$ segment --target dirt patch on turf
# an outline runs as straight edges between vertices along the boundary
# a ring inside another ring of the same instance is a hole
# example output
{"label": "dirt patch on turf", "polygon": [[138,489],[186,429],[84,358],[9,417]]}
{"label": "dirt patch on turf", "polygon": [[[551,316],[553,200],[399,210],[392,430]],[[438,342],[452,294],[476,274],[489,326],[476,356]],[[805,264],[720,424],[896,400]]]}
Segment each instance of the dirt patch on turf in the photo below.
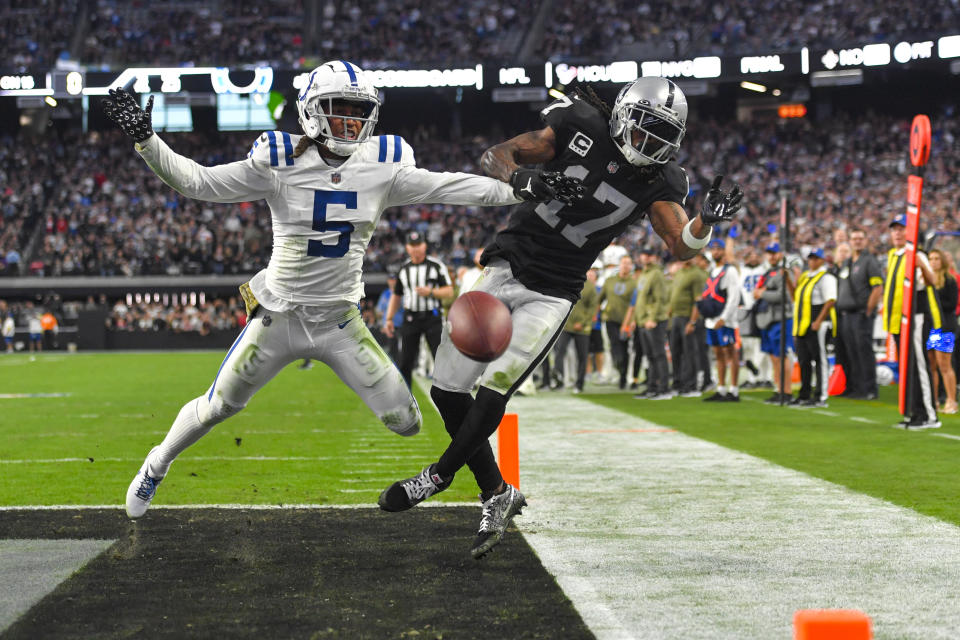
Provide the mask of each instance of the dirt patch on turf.
{"label": "dirt patch on turf", "polygon": [[112,538],[118,542],[51,593],[3,633],[2,638],[176,637],[259,638],[593,638],[576,611],[519,533],[513,530],[495,551],[479,562],[470,558],[468,548],[477,525],[478,509],[452,507],[413,510],[402,514],[386,514],[375,509],[269,510],[154,510],[138,522],[129,522],[120,510],[12,511],[0,513],[0,538]]}

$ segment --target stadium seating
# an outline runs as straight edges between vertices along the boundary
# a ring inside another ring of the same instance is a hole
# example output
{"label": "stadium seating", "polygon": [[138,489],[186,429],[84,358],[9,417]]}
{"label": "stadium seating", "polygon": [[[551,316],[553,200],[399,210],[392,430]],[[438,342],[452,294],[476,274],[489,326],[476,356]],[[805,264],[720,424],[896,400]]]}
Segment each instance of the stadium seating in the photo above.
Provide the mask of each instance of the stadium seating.
{"label": "stadium seating", "polygon": [[835,46],[847,42],[864,43],[889,40],[894,37],[919,39],[960,25],[960,10],[954,3],[925,0],[905,4],[888,0],[870,3],[860,0],[849,2],[783,3],[770,1],[742,0],[720,3],[703,0],[681,0],[668,3],[628,0],[608,0],[586,3],[575,0],[558,0],[554,5],[552,17],[537,48],[538,53],[553,60],[594,60],[600,52],[622,59],[666,59],[699,55],[739,55],[772,50],[791,51],[804,46]]}
{"label": "stadium seating", "polygon": [[[575,0],[533,1],[517,7],[514,3],[473,0],[439,5],[421,0],[390,2],[382,0],[284,0],[266,5],[224,2],[127,3],[116,0],[50,0],[46,3],[12,2],[0,9],[0,23],[6,36],[0,48],[6,67],[50,67],[58,58],[68,57],[89,65],[231,65],[261,62],[297,67],[325,59],[346,57],[364,66],[470,65],[487,60],[513,61],[523,48],[555,61],[660,58],[797,50],[802,46],[835,46],[840,43],[916,39],[960,27],[960,12],[955,3],[926,0],[904,4],[890,0],[867,2],[776,3],[741,0],[720,4],[697,0],[680,0],[668,4],[619,0],[586,3]],[[543,11],[543,29],[534,29],[536,15]]]}
{"label": "stadium seating", "polygon": [[[25,158],[13,151],[26,141],[8,140],[0,147],[0,171],[5,186],[0,194],[0,261],[13,249],[20,254],[21,267],[5,267],[6,275],[155,275],[252,273],[265,265],[270,253],[270,216],[264,202],[214,206],[183,198],[159,182],[130,150],[117,131],[91,135],[67,134],[33,143],[43,150]],[[901,211],[905,203],[907,121],[876,115],[865,119],[839,115],[823,124],[802,120],[763,124],[692,120],[679,160],[690,176],[692,196],[687,208],[696,212],[702,187],[718,172],[741,184],[747,193],[744,218],[729,233],[744,243],[763,246],[778,222],[780,186],[788,187],[796,213],[793,228],[798,245],[833,246],[833,231],[856,222],[866,227],[873,247],[883,245],[888,220]],[[402,235],[414,227],[425,234],[435,252],[450,265],[460,265],[471,250],[486,243],[507,215],[507,210],[423,204],[386,211],[367,251],[366,272],[393,271],[404,259]],[[960,171],[947,155],[960,137],[960,118],[945,115],[935,116],[933,160],[927,171],[924,211],[931,228],[955,228],[960,187]],[[481,137],[448,142],[446,132],[424,127],[404,133],[416,149],[419,165],[431,169],[479,172],[478,158],[494,140]],[[244,157],[252,135],[240,133],[209,139],[197,134],[163,134],[177,151],[210,166]],[[627,246],[640,247],[652,236],[649,225],[638,225],[627,233]]]}

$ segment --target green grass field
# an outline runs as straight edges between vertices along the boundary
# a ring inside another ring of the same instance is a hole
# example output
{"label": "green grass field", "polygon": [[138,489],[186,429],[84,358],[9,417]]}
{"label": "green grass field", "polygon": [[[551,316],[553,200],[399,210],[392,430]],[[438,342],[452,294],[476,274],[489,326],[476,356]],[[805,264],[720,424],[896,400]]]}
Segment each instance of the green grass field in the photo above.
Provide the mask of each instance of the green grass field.
{"label": "green grass field", "polygon": [[[25,354],[0,358],[0,420],[0,505],[120,504],[127,485],[149,448],[160,441],[182,404],[207,388],[223,356],[219,352],[179,353],[48,354],[31,361]],[[246,410],[217,427],[179,458],[158,495],[156,504],[374,504],[381,489],[394,480],[408,476],[439,455],[448,438],[430,402],[417,390],[425,422],[420,436],[402,439],[385,429],[366,407],[322,364],[307,372],[290,365],[252,400]],[[910,433],[890,427],[898,420],[893,386],[872,402],[832,399],[827,411],[780,408],[760,403],[769,392],[744,393],[741,404],[710,405],[693,398],[642,402],[622,393],[585,394],[583,398],[865,493],[960,525],[960,475],[960,417],[943,415],[943,429]],[[465,478],[437,497],[446,502],[475,500],[475,487]],[[7,397],[14,394],[70,394],[62,397]]]}
{"label": "green grass field", "polygon": [[[0,356],[0,505],[121,505],[128,485],[151,447],[160,442],[183,404],[206,390],[220,365],[222,352],[178,353],[49,354],[31,361],[27,355]],[[404,439],[390,432],[325,365],[302,371],[291,365],[256,395],[244,411],[216,427],[175,462],[153,504],[375,504],[380,491],[391,482],[413,474],[441,453],[449,439],[429,400],[416,391],[425,421],[420,435]],[[437,497],[441,502],[476,500],[476,488],[463,481]],[[65,393],[67,397],[1,397],[18,394],[50,394]]]}
{"label": "green grass field", "polygon": [[[5,567],[43,565],[30,544],[64,554],[74,538],[113,541],[58,585],[39,592],[16,617],[0,613],[0,637],[127,637],[165,629],[171,637],[262,636],[319,637],[475,637],[479,628],[492,637],[566,638],[681,637],[666,631],[680,624],[686,637],[786,637],[796,608],[859,608],[876,617],[876,638],[953,638],[960,606],[955,593],[959,523],[960,418],[945,415],[943,429],[913,432],[896,429],[895,387],[885,388],[877,402],[831,399],[829,409],[794,409],[763,405],[767,392],[744,392],[740,404],[706,404],[698,399],[642,401],[608,387],[592,387],[582,397],[554,391],[513,403],[520,417],[521,481],[531,505],[493,556],[477,563],[467,554],[479,513],[475,486],[467,472],[431,503],[470,502],[472,506],[385,514],[374,507],[380,490],[436,458],[449,440],[428,400],[417,390],[425,422],[420,436],[402,439],[391,432],[322,364],[304,372],[291,365],[255,397],[244,411],[215,428],[176,461],[154,500],[154,505],[362,505],[367,509],[156,509],[131,523],[120,508],[127,486],[149,448],[161,440],[183,403],[205,391],[220,365],[221,352],[15,355],[0,357],[0,508],[0,552],[0,572],[12,576],[12,593],[40,579]],[[16,510],[27,505],[107,505],[106,509]],[[144,605],[141,583],[154,587]],[[795,473],[790,468],[855,492]]]}

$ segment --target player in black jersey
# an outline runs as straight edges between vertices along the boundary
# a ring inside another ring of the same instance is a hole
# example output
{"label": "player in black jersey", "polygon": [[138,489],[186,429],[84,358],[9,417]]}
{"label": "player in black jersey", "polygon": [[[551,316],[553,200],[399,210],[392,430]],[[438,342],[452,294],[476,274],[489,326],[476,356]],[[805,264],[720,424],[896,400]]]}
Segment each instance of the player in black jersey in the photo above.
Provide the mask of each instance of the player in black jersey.
{"label": "player in black jersey", "polygon": [[[527,502],[517,489],[504,483],[488,440],[502,419],[508,399],[549,352],[584,284],[586,273],[601,251],[629,225],[647,215],[655,231],[678,259],[689,259],[709,242],[713,225],[734,218],[743,195],[737,185],[727,192],[720,189],[722,177],[716,177],[699,214],[690,221],[684,207],[689,185],[685,172],[672,159],[685,133],[688,102],[674,82],[660,78],[641,78],[623,87],[611,111],[590,88],[552,103],[541,112],[545,128],[517,136],[486,151],[481,160],[485,172],[512,185],[516,195],[526,201],[515,207],[506,229],[499,232],[483,254],[484,274],[473,287],[495,295],[511,309],[514,336],[506,353],[489,365],[469,360],[453,347],[445,330],[437,356],[431,395],[453,440],[439,460],[414,477],[392,484],[379,497],[380,508],[390,511],[406,510],[447,487],[464,464],[470,467],[482,492],[483,517],[470,553],[477,559],[499,542],[510,520]],[[549,178],[557,174],[582,181],[582,195],[568,182]],[[525,164],[542,164],[546,172],[521,167]],[[470,394],[477,380],[481,383],[475,399]]]}

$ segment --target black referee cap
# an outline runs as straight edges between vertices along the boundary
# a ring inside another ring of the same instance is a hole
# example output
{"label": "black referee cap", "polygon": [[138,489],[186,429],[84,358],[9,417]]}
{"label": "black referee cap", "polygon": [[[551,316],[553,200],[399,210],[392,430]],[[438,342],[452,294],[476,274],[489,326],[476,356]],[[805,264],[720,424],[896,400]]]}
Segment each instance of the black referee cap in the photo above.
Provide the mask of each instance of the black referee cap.
{"label": "black referee cap", "polygon": [[417,245],[425,243],[426,241],[422,233],[416,231],[412,231],[407,234],[406,239],[406,244],[413,245]]}

